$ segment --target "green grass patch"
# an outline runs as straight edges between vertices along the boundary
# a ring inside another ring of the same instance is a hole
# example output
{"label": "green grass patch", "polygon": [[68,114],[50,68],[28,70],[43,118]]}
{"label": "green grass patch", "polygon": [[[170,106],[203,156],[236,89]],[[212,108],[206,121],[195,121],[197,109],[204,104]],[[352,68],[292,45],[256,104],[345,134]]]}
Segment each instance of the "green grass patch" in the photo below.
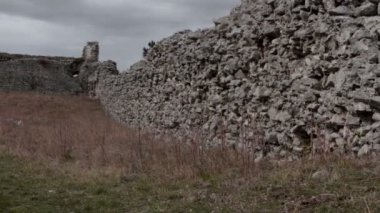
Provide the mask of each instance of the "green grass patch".
{"label": "green grass patch", "polygon": [[48,168],[41,164],[26,162],[21,159],[2,154],[0,154],[0,212],[30,213],[51,212],[187,212],[191,211],[196,212],[207,212],[211,211],[207,203],[199,200],[186,200],[182,189],[183,185],[179,182],[170,182],[164,183],[144,178],[140,178],[126,183],[122,181],[122,178],[111,178],[108,180],[104,178],[94,177],[88,177],[84,180],[75,178],[75,175],[66,174],[59,169]]}
{"label": "green grass patch", "polygon": [[300,212],[380,212],[380,189],[379,168],[376,162],[370,164],[360,165],[332,161],[328,167],[331,175],[325,179],[312,179],[310,175],[321,167],[317,164],[300,163],[278,167],[263,168],[251,179],[224,177],[220,175],[206,174],[194,180],[187,179],[173,180],[143,175],[132,178],[118,177],[110,177],[99,175],[87,175],[88,171],[68,170],[34,162],[30,162],[4,154],[0,154],[0,212],[31,213],[38,212],[248,212],[282,212],[286,210]]}
{"label": "green grass patch", "polygon": [[97,211],[104,212],[121,211],[127,208],[122,201],[124,195],[117,192],[117,187],[113,186],[108,183],[97,183],[94,181],[83,182],[75,180],[68,176],[55,174],[44,168],[40,165],[32,165],[26,162],[21,163],[18,159],[8,156],[0,155],[0,209],[4,212],[93,212]]}

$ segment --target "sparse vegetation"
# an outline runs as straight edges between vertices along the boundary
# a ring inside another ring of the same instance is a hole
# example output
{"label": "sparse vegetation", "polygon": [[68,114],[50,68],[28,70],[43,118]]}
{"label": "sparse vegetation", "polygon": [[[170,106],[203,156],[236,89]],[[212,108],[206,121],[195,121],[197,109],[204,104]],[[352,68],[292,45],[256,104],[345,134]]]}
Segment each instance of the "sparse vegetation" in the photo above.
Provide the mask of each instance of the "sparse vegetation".
{"label": "sparse vegetation", "polygon": [[155,46],[156,45],[155,41],[151,41],[148,43],[148,47],[144,47],[143,50],[143,57],[146,57],[148,54],[149,50]]}
{"label": "sparse vegetation", "polygon": [[264,162],[257,164],[250,161],[249,154],[224,147],[212,150],[200,149],[201,143],[196,140],[189,144],[181,144],[168,137],[155,138],[146,131],[142,132],[123,126],[109,119],[98,102],[87,98],[58,95],[46,95],[31,93],[0,93],[0,114],[0,212],[181,212],[353,212],[380,212],[380,168],[378,156],[359,159],[327,157],[317,157],[296,162]]}

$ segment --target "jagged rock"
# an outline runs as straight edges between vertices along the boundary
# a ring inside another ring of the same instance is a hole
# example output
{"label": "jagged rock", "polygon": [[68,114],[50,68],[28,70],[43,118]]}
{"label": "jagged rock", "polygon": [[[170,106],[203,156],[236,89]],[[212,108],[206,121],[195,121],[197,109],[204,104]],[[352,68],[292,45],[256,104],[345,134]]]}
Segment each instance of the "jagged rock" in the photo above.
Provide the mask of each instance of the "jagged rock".
{"label": "jagged rock", "polygon": [[347,125],[359,126],[360,124],[360,118],[350,115],[352,114],[347,114],[345,120],[346,120],[345,123]]}
{"label": "jagged rock", "polygon": [[380,96],[369,97],[361,96],[363,97],[357,96],[356,95],[355,100],[363,102],[375,108],[380,110]]}
{"label": "jagged rock", "polygon": [[357,112],[372,112],[372,110],[370,106],[361,102],[357,103],[355,103],[354,106],[354,110]]}
{"label": "jagged rock", "polygon": [[370,2],[365,2],[363,5],[355,9],[355,12],[354,12],[356,16],[373,16],[377,15],[378,5],[375,4]]}
{"label": "jagged rock", "polygon": [[265,99],[271,96],[272,90],[264,87],[257,87],[255,91],[255,95],[257,98],[258,99]]}
{"label": "jagged rock", "polygon": [[352,16],[354,15],[354,11],[348,7],[346,6],[339,6],[333,9],[329,10],[329,13],[332,15],[339,16],[343,15],[344,16]]}
{"label": "jagged rock", "polygon": [[276,109],[272,108],[269,111],[269,116],[271,119],[272,120],[276,121],[285,122],[291,119],[293,117],[286,111],[284,111],[278,112]]}
{"label": "jagged rock", "polygon": [[345,148],[343,147],[347,144],[346,143],[345,139],[344,139],[340,137],[338,138],[337,139],[336,137],[335,142],[338,146],[339,147]]}
{"label": "jagged rock", "polygon": [[361,157],[368,154],[371,150],[371,147],[369,145],[365,144],[358,152],[358,157]]}
{"label": "jagged rock", "polygon": [[326,11],[330,11],[334,9],[335,7],[335,1],[333,0],[323,0],[323,4]]}
{"label": "jagged rock", "polygon": [[333,115],[333,116],[329,121],[329,123],[335,125],[340,126],[344,126],[346,123],[343,117],[344,116],[337,115]]}
{"label": "jagged rock", "polygon": [[372,117],[373,120],[376,121],[380,121],[380,113],[374,113]]}
{"label": "jagged rock", "polygon": [[380,150],[380,144],[375,144],[373,148],[373,150],[379,152]]}
{"label": "jagged rock", "polygon": [[330,176],[330,172],[326,169],[322,169],[312,174],[312,179],[323,180],[327,180]]}

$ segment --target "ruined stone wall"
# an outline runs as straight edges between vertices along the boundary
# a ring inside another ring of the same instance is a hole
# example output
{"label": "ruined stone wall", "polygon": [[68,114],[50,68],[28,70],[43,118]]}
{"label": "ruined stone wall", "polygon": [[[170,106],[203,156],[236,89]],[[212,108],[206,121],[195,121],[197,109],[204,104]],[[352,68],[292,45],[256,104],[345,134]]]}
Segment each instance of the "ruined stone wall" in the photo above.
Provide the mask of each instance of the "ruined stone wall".
{"label": "ruined stone wall", "polygon": [[15,54],[0,53],[0,90],[7,91],[28,91],[51,92],[57,92],[78,93],[82,91],[82,89],[78,81],[73,76],[73,72],[77,68],[73,66],[78,59],[74,58],[64,57],[34,56]]}
{"label": "ruined stone wall", "polygon": [[0,90],[11,91],[28,91],[51,92],[60,92],[77,93],[82,91],[81,87],[78,82],[73,79],[67,72],[66,66],[58,62],[44,59],[18,59],[5,62],[0,62]]}
{"label": "ruined stone wall", "polygon": [[4,53],[0,52],[0,62],[15,60],[20,59],[34,59],[39,60],[37,59],[46,60],[50,60],[60,62],[64,64],[69,64],[76,60],[78,58],[70,57],[51,56],[36,56],[32,55],[14,54]]}
{"label": "ruined stone wall", "polygon": [[[380,78],[379,51],[380,17],[378,11],[379,1],[341,0],[244,0],[240,6],[232,10],[231,14],[215,21],[215,27],[196,31],[183,31],[162,40],[149,50],[145,59],[132,66],[129,72],[118,76],[110,75],[99,80],[96,92],[111,115],[120,121],[132,125],[152,126],[158,129],[189,130],[201,129],[212,146],[226,142],[236,147],[253,146],[258,159],[264,156],[300,156],[314,152],[333,152],[339,154],[354,154],[359,156],[380,151]],[[264,143],[256,143],[262,136]]]}
{"label": "ruined stone wall", "polygon": [[65,57],[36,56],[16,54],[0,53],[0,90],[11,91],[28,91],[51,92],[60,92],[73,93],[88,92],[88,79],[91,74],[95,72],[100,64],[98,60],[99,52],[99,46],[98,42],[88,42],[83,51],[83,55],[81,58]]}

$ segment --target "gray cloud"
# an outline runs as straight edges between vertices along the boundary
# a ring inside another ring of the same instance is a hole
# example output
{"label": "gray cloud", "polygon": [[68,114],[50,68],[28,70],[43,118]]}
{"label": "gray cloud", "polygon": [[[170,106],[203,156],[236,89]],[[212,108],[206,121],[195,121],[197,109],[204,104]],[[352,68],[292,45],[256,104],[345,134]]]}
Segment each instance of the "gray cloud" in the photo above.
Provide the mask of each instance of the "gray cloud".
{"label": "gray cloud", "polygon": [[141,58],[142,47],[151,40],[157,40],[170,35],[178,30],[199,28],[212,25],[212,19],[227,15],[229,11],[240,0],[63,0],[1,0],[0,6],[0,51],[47,55],[78,56],[85,41],[97,40],[101,42],[102,52],[101,59],[112,59],[117,61],[122,69]]}

